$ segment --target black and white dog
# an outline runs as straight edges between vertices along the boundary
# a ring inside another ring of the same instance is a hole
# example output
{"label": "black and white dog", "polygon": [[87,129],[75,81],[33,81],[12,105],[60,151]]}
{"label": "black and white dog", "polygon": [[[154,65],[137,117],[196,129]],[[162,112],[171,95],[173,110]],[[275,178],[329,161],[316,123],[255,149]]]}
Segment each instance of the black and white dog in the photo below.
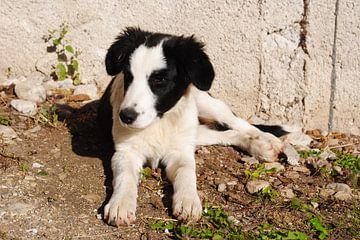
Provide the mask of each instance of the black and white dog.
{"label": "black and white dog", "polygon": [[[143,31],[138,28],[128,28],[120,34],[108,50],[106,58],[106,69],[109,75],[114,76],[100,102],[98,118],[104,127],[111,127],[112,136],[115,146],[115,152],[112,158],[113,184],[113,193],[104,210],[104,217],[109,224],[118,226],[132,224],[135,220],[135,215],[137,200],[137,187],[140,172],[144,164],[148,163],[155,169],[161,162],[165,167],[167,176],[173,184],[174,191],[172,207],[173,213],[177,218],[184,220],[189,219],[196,220],[201,216],[202,206],[197,191],[194,153],[196,145],[206,145],[217,144],[238,146],[252,155],[267,161],[275,161],[283,148],[283,143],[273,135],[262,131],[234,115],[227,105],[211,96],[206,92],[210,89],[214,76],[214,71],[207,55],[204,51],[204,45],[193,37],[176,36]],[[200,124],[199,119],[215,122],[227,127],[221,131]]]}

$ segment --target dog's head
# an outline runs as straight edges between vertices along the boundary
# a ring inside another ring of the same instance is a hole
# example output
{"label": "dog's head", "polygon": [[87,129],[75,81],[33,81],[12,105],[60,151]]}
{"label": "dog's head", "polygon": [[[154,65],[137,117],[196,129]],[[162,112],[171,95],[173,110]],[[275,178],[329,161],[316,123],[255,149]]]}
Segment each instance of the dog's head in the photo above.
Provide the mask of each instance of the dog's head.
{"label": "dog's head", "polygon": [[138,28],[127,28],[123,33],[118,36],[116,40],[109,49],[105,61],[108,74],[114,76],[122,72],[124,76],[124,98],[120,108],[120,112],[119,116],[123,124],[133,128],[145,128],[157,119],[160,118],[177,103],[185,92],[189,85],[191,83],[199,89],[205,91],[210,89],[214,76],[214,71],[208,57],[203,49],[204,45],[193,37],[175,36],[157,33],[143,31]]}

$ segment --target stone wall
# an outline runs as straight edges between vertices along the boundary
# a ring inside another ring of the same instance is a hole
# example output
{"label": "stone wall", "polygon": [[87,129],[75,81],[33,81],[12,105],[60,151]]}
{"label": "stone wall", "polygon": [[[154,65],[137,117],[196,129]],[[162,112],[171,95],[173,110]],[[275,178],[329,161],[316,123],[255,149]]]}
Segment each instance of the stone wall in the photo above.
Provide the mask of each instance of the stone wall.
{"label": "stone wall", "polygon": [[64,0],[60,1],[42,0],[27,1],[17,0],[2,0],[0,8],[0,81],[9,66],[16,75],[29,75],[35,71],[35,66],[47,72],[55,60],[46,50],[46,45],[41,38],[50,29],[58,28],[62,22],[67,22],[70,27],[69,37],[73,45],[83,50],[79,58],[82,81],[87,82],[95,81],[102,88],[109,80],[103,64],[106,51],[116,35],[126,26],[138,26],[148,30],[187,35],[193,34],[206,43],[206,49],[214,65],[217,74],[212,93],[227,102],[239,116],[247,119],[253,116],[257,116],[270,122],[283,122],[294,123],[307,128],[333,129],[348,132],[359,133],[360,121],[360,79],[360,2],[355,0],[288,0],[284,1],[266,0],[228,0],[224,1],[204,0],[179,1],[173,0],[149,0],[145,1],[133,0]]}

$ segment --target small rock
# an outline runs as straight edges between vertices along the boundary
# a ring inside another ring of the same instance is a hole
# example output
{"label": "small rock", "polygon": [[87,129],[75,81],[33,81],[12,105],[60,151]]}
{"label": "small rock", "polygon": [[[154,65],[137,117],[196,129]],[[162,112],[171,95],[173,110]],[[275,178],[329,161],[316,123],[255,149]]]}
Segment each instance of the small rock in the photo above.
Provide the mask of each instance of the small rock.
{"label": "small rock", "polygon": [[327,166],[331,166],[331,165],[327,160],[323,159],[319,159],[318,161],[314,162],[314,167],[319,168],[325,167]]}
{"label": "small rock", "polygon": [[287,143],[285,144],[284,153],[287,157],[287,161],[290,165],[294,166],[299,165],[299,163],[300,157],[298,153],[291,144]]}
{"label": "small rock", "polygon": [[323,151],[319,156],[321,159],[328,160],[328,159],[331,160],[335,160],[337,157],[335,153],[330,150],[326,149],[328,150]]}
{"label": "small rock", "polygon": [[102,216],[99,212],[97,215],[96,213],[96,216],[98,220],[102,220]]}
{"label": "small rock", "polygon": [[293,167],[293,169],[294,171],[303,173],[307,175],[310,175],[311,172],[310,169],[306,168],[308,167],[302,166],[297,166]]}
{"label": "small rock", "polygon": [[39,132],[41,130],[41,126],[39,125],[35,126],[34,128],[27,130],[28,132],[33,133]]}
{"label": "small rock", "polygon": [[284,176],[290,179],[296,179],[300,178],[300,176],[298,172],[294,171],[288,171],[284,173]]}
{"label": "small rock", "polygon": [[295,197],[296,196],[293,191],[293,190],[289,188],[285,188],[280,190],[280,195],[288,199],[291,199]]}
{"label": "small rock", "polygon": [[66,79],[62,81],[58,81],[58,87],[62,89],[73,89],[76,87],[73,84],[73,80],[71,79],[67,79],[69,78]]}
{"label": "small rock", "polygon": [[26,115],[32,116],[36,114],[37,112],[37,107],[36,103],[32,102],[32,101],[17,99],[13,99],[12,101],[11,99],[10,105],[19,112],[20,112]]}
{"label": "small rock", "polygon": [[310,144],[312,140],[313,139],[309,136],[305,134],[300,131],[297,131],[289,133],[286,137],[287,142],[293,145],[293,146],[302,147],[308,147]]}
{"label": "small rock", "polygon": [[219,184],[217,190],[220,192],[224,192],[226,189],[226,185],[224,183],[220,183],[222,184]]}
{"label": "small rock", "polygon": [[46,92],[45,88],[41,85],[43,81],[37,81],[31,80],[33,81],[26,80],[28,81],[19,82],[15,87],[15,92],[18,97],[19,98],[25,100],[34,101],[32,102],[40,103],[44,102],[46,99]]}
{"label": "small rock", "polygon": [[310,202],[314,209],[318,208],[319,204],[316,202],[310,201],[312,202]]}
{"label": "small rock", "polygon": [[281,164],[278,162],[270,162],[268,163],[264,163],[264,166],[266,170],[275,169],[276,173],[277,172],[285,170],[285,167]]}
{"label": "small rock", "polygon": [[319,194],[321,197],[326,199],[327,198],[331,196],[335,193],[335,190],[331,189],[321,189]]}
{"label": "small rock", "polygon": [[47,81],[43,83],[43,87],[45,88],[47,95],[52,95],[57,88],[59,88],[59,82],[57,81],[55,81],[51,79],[52,80]]}
{"label": "small rock", "polygon": [[327,144],[330,146],[335,146],[339,145],[339,139],[333,138],[332,138],[328,140]]}
{"label": "small rock", "polygon": [[270,186],[270,183],[266,181],[262,180],[252,180],[247,183],[246,186],[247,191],[251,194],[256,193],[260,191],[266,187]]}
{"label": "small rock", "polygon": [[351,193],[349,193],[344,191],[340,191],[338,192],[334,195],[335,199],[342,201],[348,201],[352,200],[352,196]]}
{"label": "small rock", "polygon": [[352,194],[351,193],[351,189],[347,184],[341,183],[331,183],[326,186],[327,189],[332,189],[336,191],[337,192],[342,191],[348,193]]}
{"label": "small rock", "polygon": [[85,85],[79,85],[75,87],[74,94],[75,95],[83,94],[89,96],[91,100],[95,100],[98,99],[97,88],[94,84],[89,84]]}
{"label": "small rock", "polygon": [[334,166],[333,168],[339,175],[343,175],[342,168],[339,166]]}
{"label": "small rock", "polygon": [[254,157],[244,157],[240,159],[242,160],[241,161],[250,165],[257,164],[260,162]]}
{"label": "small rock", "polygon": [[17,134],[11,127],[3,125],[0,125],[0,137],[6,140],[10,140],[16,138],[17,136]]}
{"label": "small rock", "polygon": [[36,235],[38,232],[39,231],[35,228],[30,229],[26,230],[26,232],[32,234],[32,235]]}
{"label": "small rock", "polygon": [[38,169],[43,167],[44,166],[38,163],[34,162],[32,165],[33,170],[34,169]]}
{"label": "small rock", "polygon": [[231,182],[227,182],[228,187],[229,186],[233,186],[237,185],[237,181],[229,181]]}

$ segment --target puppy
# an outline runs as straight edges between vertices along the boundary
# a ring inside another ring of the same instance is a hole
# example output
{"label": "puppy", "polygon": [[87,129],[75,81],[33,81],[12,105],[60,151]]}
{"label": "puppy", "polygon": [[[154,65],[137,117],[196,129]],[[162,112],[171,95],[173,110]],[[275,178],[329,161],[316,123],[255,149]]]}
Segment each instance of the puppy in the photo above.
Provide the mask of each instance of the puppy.
{"label": "puppy", "polygon": [[[196,145],[206,145],[217,144],[237,146],[254,156],[267,161],[272,161],[276,160],[283,147],[282,142],[272,134],[263,132],[233,114],[229,107],[222,102],[210,96],[207,92],[210,88],[214,78],[214,70],[208,56],[204,51],[204,45],[192,36],[188,37],[170,35],[143,31],[138,28],[127,28],[118,37],[108,50],[105,63],[108,75],[114,76],[100,101],[98,120],[105,131],[110,130],[115,148],[111,163],[113,174],[113,193],[104,210],[104,218],[111,225],[119,226],[132,224],[135,220],[135,216],[137,200],[137,186],[143,165],[148,162],[155,169],[160,162],[164,165],[168,179],[172,182],[174,191],[172,209],[174,216],[181,220],[197,220],[201,216],[202,206],[197,192],[196,179],[196,169],[194,153]],[[226,127],[220,131],[199,123],[199,117],[205,122],[213,122]]]}

